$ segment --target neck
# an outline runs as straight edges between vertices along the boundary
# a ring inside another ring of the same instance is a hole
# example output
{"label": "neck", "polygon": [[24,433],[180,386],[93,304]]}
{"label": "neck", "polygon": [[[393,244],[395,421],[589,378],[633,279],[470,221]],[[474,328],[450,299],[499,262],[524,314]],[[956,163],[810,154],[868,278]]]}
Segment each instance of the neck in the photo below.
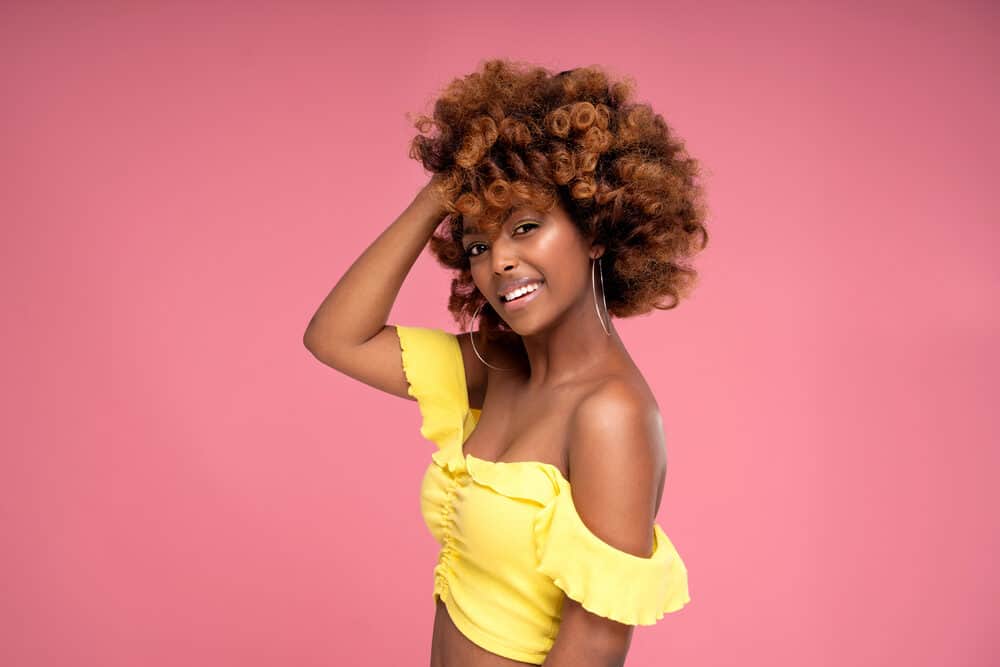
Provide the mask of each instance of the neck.
{"label": "neck", "polygon": [[[551,388],[586,376],[588,372],[621,358],[625,351],[618,333],[609,319],[604,322],[610,334],[606,333],[595,310],[592,295],[588,292],[585,299],[547,329],[538,333],[521,336],[530,368],[529,388],[540,389]],[[601,318],[606,317],[602,307]]]}

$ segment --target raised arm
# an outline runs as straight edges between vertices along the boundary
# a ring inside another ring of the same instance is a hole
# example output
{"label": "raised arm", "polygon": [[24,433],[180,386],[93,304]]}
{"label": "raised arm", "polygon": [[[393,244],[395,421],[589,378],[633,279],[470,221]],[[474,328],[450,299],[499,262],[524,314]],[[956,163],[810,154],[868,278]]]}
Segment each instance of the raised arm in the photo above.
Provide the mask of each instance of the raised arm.
{"label": "raised arm", "polygon": [[437,190],[438,178],[436,174],[419,192],[406,208],[351,265],[323,301],[307,326],[303,340],[305,346],[319,361],[367,384],[402,397],[408,397],[406,380],[401,371],[399,341],[394,327],[386,325],[391,308],[406,277],[436,228],[447,213]]}

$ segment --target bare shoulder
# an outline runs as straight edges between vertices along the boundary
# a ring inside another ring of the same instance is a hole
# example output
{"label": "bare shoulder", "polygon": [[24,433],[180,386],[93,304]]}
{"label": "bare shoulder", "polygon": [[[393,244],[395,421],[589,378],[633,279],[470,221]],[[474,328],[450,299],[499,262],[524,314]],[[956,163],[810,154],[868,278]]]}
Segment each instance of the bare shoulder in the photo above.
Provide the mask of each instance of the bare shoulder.
{"label": "bare shoulder", "polygon": [[[621,479],[630,479],[648,489],[655,490],[655,505],[658,507],[666,472],[666,453],[665,438],[660,410],[654,398],[642,384],[630,378],[614,376],[599,383],[581,399],[570,420],[568,453],[570,473],[593,475],[604,471]],[[599,483],[591,479],[588,484]]]}
{"label": "bare shoulder", "polygon": [[[659,408],[653,396],[636,380],[616,375],[608,378],[597,384],[581,398],[570,424],[577,431],[576,435],[586,436],[591,433],[610,435],[616,432],[621,436],[615,449],[625,449],[634,454],[650,454],[650,450],[661,450],[664,443],[662,421]],[[609,447],[614,439],[586,438],[574,441],[584,443],[581,447],[590,446]],[[625,439],[626,434],[643,437]]]}

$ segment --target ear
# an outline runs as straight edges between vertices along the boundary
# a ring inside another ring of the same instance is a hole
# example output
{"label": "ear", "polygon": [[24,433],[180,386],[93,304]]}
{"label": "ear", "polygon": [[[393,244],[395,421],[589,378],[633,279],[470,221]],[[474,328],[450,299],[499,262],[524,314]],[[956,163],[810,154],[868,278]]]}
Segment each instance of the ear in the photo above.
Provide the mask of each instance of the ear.
{"label": "ear", "polygon": [[589,254],[592,259],[597,259],[604,255],[605,250],[605,246],[602,244],[592,244],[591,249]]}

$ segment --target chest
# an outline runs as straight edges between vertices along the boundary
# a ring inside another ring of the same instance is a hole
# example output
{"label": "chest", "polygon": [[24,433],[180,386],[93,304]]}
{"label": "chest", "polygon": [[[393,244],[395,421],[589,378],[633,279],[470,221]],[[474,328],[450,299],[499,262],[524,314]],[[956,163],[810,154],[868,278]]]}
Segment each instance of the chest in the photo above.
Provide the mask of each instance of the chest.
{"label": "chest", "polygon": [[543,393],[527,391],[523,383],[512,381],[493,382],[487,389],[481,413],[475,428],[463,445],[462,452],[484,460],[504,463],[524,461],[534,461],[551,464],[560,470],[564,477],[569,477],[568,464],[569,428],[572,417],[584,395],[583,388],[579,387],[547,391]]}

